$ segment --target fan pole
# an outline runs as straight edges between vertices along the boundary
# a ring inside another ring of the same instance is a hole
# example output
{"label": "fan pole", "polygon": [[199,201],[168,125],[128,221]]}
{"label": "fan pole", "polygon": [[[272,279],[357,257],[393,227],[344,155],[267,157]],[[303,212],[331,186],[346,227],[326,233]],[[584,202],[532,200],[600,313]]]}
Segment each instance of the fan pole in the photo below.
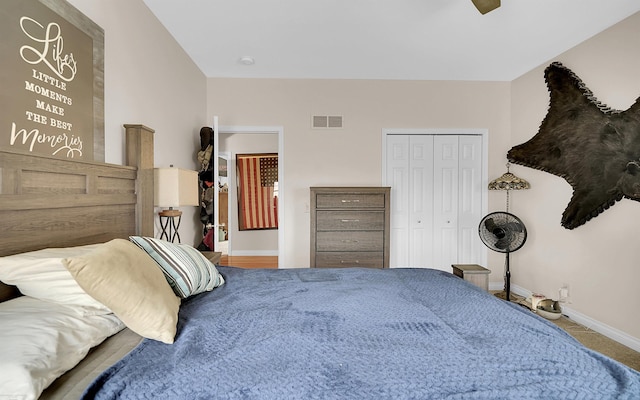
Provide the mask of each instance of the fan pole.
{"label": "fan pole", "polygon": [[509,257],[509,253],[507,250],[506,255],[506,259],[505,284],[506,300],[510,302],[510,278],[511,274],[510,272]]}

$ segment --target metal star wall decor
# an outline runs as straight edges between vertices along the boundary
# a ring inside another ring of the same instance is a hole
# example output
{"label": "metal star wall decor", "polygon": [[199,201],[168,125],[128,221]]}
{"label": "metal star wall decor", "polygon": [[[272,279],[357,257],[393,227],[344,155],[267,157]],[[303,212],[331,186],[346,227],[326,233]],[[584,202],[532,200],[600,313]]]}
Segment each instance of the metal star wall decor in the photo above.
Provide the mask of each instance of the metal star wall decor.
{"label": "metal star wall decor", "polygon": [[550,95],[549,109],[536,135],[527,142],[513,147],[507,154],[508,160],[514,163],[541,170],[564,178],[573,187],[573,195],[562,216],[561,225],[568,229],[573,229],[584,224],[604,211],[624,197],[640,202],[640,97],[626,111],[614,110],[599,102],[578,76],[559,62],[554,62],[545,69],[545,78]]}

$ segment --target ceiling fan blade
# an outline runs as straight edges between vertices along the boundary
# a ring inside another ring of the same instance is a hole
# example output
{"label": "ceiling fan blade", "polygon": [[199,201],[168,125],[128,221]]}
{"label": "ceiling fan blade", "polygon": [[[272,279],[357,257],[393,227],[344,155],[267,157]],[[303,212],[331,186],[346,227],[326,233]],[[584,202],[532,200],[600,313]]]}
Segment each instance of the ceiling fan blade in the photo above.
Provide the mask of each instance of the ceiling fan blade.
{"label": "ceiling fan blade", "polygon": [[499,0],[472,0],[473,3],[480,13],[484,15],[485,14],[501,6],[501,1]]}

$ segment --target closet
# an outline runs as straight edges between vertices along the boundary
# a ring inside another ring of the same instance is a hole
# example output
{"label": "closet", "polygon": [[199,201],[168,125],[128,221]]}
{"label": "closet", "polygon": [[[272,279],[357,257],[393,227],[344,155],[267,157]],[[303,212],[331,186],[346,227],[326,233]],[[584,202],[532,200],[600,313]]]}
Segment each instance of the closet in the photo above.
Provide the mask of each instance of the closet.
{"label": "closet", "polygon": [[481,263],[482,245],[478,237],[477,226],[482,216],[482,173],[483,135],[433,134],[387,134],[386,139],[386,185],[391,186],[390,267],[417,267],[438,269],[451,272],[451,264]]}

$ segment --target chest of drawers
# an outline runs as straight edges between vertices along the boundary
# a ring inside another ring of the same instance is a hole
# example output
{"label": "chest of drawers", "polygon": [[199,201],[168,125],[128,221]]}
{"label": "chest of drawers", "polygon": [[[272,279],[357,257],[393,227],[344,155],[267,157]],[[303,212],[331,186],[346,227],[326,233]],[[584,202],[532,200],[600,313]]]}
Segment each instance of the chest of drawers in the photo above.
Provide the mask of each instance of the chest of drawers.
{"label": "chest of drawers", "polygon": [[311,267],[321,268],[340,267],[351,267],[388,268],[389,262],[389,215],[390,187],[311,187],[310,213],[311,217]]}

